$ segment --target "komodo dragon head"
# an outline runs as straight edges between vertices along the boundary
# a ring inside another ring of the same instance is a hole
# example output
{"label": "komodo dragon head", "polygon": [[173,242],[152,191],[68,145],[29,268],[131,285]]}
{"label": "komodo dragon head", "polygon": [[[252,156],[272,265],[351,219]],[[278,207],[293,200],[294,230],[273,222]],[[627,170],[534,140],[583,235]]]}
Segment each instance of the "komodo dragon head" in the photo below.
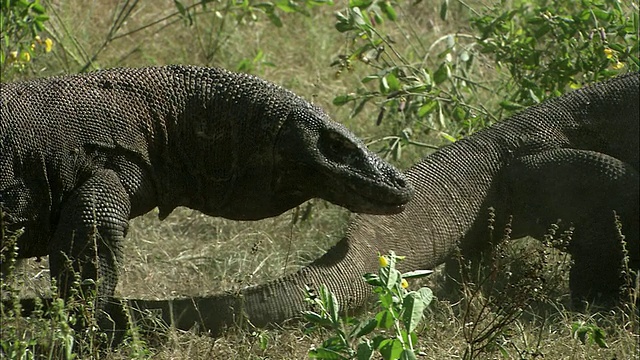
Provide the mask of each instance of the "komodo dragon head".
{"label": "komodo dragon head", "polygon": [[[368,150],[365,145],[343,126],[331,120],[325,112],[284,88],[250,75],[233,73],[222,69],[189,67],[171,67],[173,71],[188,79],[174,87],[185,94],[187,106],[182,114],[181,127],[174,134],[183,134],[176,138],[171,156],[180,156],[170,164],[179,164],[191,178],[183,196],[161,208],[161,218],[176,205],[188,206],[209,215],[238,220],[254,220],[278,215],[312,198],[321,198],[358,213],[391,214],[401,212],[414,192],[402,173]],[[184,184],[185,175],[173,168],[165,174]],[[185,90],[179,90],[183,84],[189,84]],[[174,192],[177,187],[166,187]]]}
{"label": "komodo dragon head", "polygon": [[413,189],[402,173],[367,149],[364,143],[342,125],[331,120],[320,108],[304,102],[290,112],[277,132],[272,148],[272,154],[256,156],[250,161],[252,165],[245,168],[243,175],[236,178],[235,189],[224,206],[215,209],[215,215],[232,219],[252,220],[278,215],[312,198],[320,198],[358,213],[381,214],[400,213],[413,194]]}
{"label": "komodo dragon head", "polygon": [[362,141],[340,124],[333,121],[318,107],[308,104],[292,111],[280,129],[274,149],[275,172],[273,188],[279,197],[298,203],[313,197],[324,199],[358,213],[381,214],[392,214],[401,212],[413,194],[413,189],[403,175],[389,164],[368,150]]}

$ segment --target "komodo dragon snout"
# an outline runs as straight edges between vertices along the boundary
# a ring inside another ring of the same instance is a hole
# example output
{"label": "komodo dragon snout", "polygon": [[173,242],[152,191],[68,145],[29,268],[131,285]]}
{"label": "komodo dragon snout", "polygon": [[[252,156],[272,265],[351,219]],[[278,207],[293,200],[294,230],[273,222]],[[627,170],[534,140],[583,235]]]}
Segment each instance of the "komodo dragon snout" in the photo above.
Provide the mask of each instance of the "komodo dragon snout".
{"label": "komodo dragon snout", "polygon": [[274,151],[275,166],[274,173],[274,191],[284,197],[297,198],[301,202],[313,197],[322,198],[355,212],[375,214],[392,214],[401,212],[413,194],[413,189],[403,174],[368,150],[364,143],[357,138],[342,125],[332,121],[322,110],[308,103],[292,111],[282,126],[276,140]]}

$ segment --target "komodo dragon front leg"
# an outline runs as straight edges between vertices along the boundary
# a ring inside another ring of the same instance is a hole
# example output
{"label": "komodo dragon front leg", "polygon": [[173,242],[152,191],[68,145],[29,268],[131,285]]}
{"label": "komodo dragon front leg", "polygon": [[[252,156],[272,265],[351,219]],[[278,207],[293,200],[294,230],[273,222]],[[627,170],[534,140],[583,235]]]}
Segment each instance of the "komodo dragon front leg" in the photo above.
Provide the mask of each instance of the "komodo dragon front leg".
{"label": "komodo dragon front leg", "polygon": [[[513,214],[513,230],[541,239],[545,235],[542,230],[559,220],[563,223],[572,225],[574,229],[568,252],[572,254],[573,265],[570,272],[570,289],[573,302],[578,307],[583,300],[597,300],[600,304],[617,300],[623,280],[621,276],[622,256],[621,240],[614,218],[614,210],[619,217],[623,227],[622,231],[629,242],[626,246],[629,250],[638,248],[638,202],[630,200],[638,198],[639,174],[634,167],[614,157],[594,151],[562,148],[517,158],[505,171],[505,181],[501,182],[509,186],[509,208]],[[636,259],[637,250],[630,252],[632,266],[637,266],[640,259]]]}
{"label": "komodo dragon front leg", "polygon": [[[106,298],[113,296],[118,279],[118,264],[122,258],[122,242],[126,235],[131,206],[129,196],[116,173],[109,169],[103,169],[96,172],[72,193],[68,200],[63,203],[59,224],[50,243],[51,276],[57,280],[62,294],[68,297],[73,286],[74,272],[80,273],[82,279],[93,279],[94,287],[91,281],[83,281],[82,291],[97,290],[97,310],[104,310]],[[100,313],[97,318],[102,328],[105,317]]]}

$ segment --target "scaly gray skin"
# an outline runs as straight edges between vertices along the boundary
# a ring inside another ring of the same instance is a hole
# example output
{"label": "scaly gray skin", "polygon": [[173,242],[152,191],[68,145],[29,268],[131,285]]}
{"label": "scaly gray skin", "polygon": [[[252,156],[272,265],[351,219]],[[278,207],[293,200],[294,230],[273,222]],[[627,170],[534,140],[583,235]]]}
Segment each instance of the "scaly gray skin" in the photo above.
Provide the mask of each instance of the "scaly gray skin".
{"label": "scaly gray skin", "polygon": [[73,279],[64,263],[67,258],[73,260],[73,269],[80,272],[83,279],[96,279],[100,303],[113,294],[129,220],[158,207],[160,219],[164,219],[178,206],[186,206],[209,215],[242,220],[260,219],[277,215],[313,197],[322,198],[356,212],[387,214],[400,212],[412,195],[412,190],[401,173],[369,151],[363,143],[341,125],[332,121],[323,111],[285,89],[252,76],[217,69],[188,66],[169,66],[132,69],[124,68],[5,84],[1,84],[0,161],[0,204],[7,230],[14,231],[24,227],[25,232],[18,240],[18,258],[50,256],[51,274],[65,293]]}
{"label": "scaly gray skin", "polygon": [[620,280],[621,249],[613,219],[613,210],[620,214],[632,268],[638,269],[640,264],[639,223],[639,101],[640,75],[633,73],[567,94],[532,107],[487,129],[439,150],[425,158],[405,173],[415,189],[415,196],[403,213],[389,216],[359,215],[351,224],[346,236],[323,256],[298,272],[266,284],[243,289],[239,292],[213,296],[159,301],[129,300],[135,318],[144,318],[137,310],[152,309],[161,310],[164,321],[181,329],[189,329],[195,326],[217,335],[227,326],[247,320],[258,327],[297,317],[306,308],[304,288],[318,289],[319,284],[326,284],[336,295],[341,308],[350,311],[364,304],[372,292],[362,279],[362,273],[378,271],[377,254],[392,250],[407,257],[397,265],[402,272],[418,269],[430,269],[446,261],[460,244],[465,256],[473,256],[488,247],[488,207],[496,208],[496,229],[506,224],[509,213],[514,215],[512,238],[528,235],[541,238],[549,225],[560,219],[565,223],[573,223],[575,229],[569,250],[575,263],[570,272],[571,296],[576,301],[596,299],[604,302],[617,298]]}

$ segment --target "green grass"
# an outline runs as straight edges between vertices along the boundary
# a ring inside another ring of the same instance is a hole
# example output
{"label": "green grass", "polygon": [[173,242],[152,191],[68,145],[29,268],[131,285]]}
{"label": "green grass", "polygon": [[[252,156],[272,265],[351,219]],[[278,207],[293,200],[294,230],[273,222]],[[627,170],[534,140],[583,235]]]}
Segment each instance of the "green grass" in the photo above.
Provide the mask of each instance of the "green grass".
{"label": "green grass", "polygon": [[[304,212],[306,205],[275,218],[254,222],[237,222],[205,216],[195,211],[179,208],[162,223],[153,212],[131,221],[117,294],[124,297],[160,299],[178,296],[205,295],[271,280],[295,271],[319,256],[340,238],[348,222],[349,212],[316,199],[310,219],[293,223],[296,211]],[[337,69],[328,66],[340,54],[345,53],[350,45],[346,36],[335,31],[333,13],[342,9],[340,3],[334,7],[319,7],[308,18],[295,14],[283,14],[283,28],[276,28],[265,20],[236,26],[230,18],[222,33],[220,49],[210,56],[212,41],[208,38],[221,21],[212,14],[197,18],[194,27],[185,27],[182,22],[166,23],[111,41],[98,55],[94,63],[100,67],[157,65],[180,63],[236,68],[244,61],[251,63],[255,74],[286,87],[323,107],[337,120],[365,139],[374,139],[390,133],[392,124],[375,125],[378,109],[371,105],[355,118],[349,118],[350,108],[332,106],[333,97],[363,86],[360,81],[368,69],[360,65],[335,77]],[[525,308],[523,314],[506,328],[499,339],[511,358],[533,359],[542,353],[546,359],[637,359],[639,335],[633,311],[593,315],[572,313],[562,307],[564,299],[561,290],[553,308]],[[309,349],[320,344],[326,335],[305,335],[298,323],[279,328],[252,332],[233,330],[219,339],[172,330],[163,335],[144,337],[145,344],[122,348],[106,355],[106,359],[127,359],[146,352],[155,359],[189,358],[194,359],[289,359],[306,358]],[[121,6],[123,1],[99,2],[46,2],[52,16],[50,27],[56,39],[53,52],[37,59],[30,73],[11,77],[35,77],[80,71],[86,60],[104,44],[116,5]],[[428,46],[444,34],[469,31],[468,10],[456,2],[451,2],[448,21],[439,19],[440,3],[425,1],[399,7],[399,22],[416,33],[403,33],[395,23],[385,22],[384,31],[392,34],[398,49],[404,49],[408,41],[417,39]],[[419,348],[424,354],[420,359],[454,359],[462,356],[467,346],[464,336],[465,323],[461,302],[441,300],[433,303],[419,334]],[[141,1],[124,26],[122,32],[137,28],[174,11],[173,1]],[[21,296],[47,293],[46,259],[39,263],[32,259],[26,262]],[[605,329],[608,350],[592,344],[584,345],[572,336],[571,325],[583,320]],[[405,168],[426,154],[427,149],[410,146],[396,165]],[[479,63],[474,71],[486,78],[486,84],[490,85],[494,76],[501,76],[489,62]],[[419,133],[416,140],[438,146],[443,141],[432,133]],[[479,102],[497,103],[496,95],[486,90]],[[503,358],[496,347],[479,358]],[[420,59],[423,55],[408,49],[407,58]],[[428,283],[437,287],[437,277]],[[262,53],[257,63],[250,62]]]}

